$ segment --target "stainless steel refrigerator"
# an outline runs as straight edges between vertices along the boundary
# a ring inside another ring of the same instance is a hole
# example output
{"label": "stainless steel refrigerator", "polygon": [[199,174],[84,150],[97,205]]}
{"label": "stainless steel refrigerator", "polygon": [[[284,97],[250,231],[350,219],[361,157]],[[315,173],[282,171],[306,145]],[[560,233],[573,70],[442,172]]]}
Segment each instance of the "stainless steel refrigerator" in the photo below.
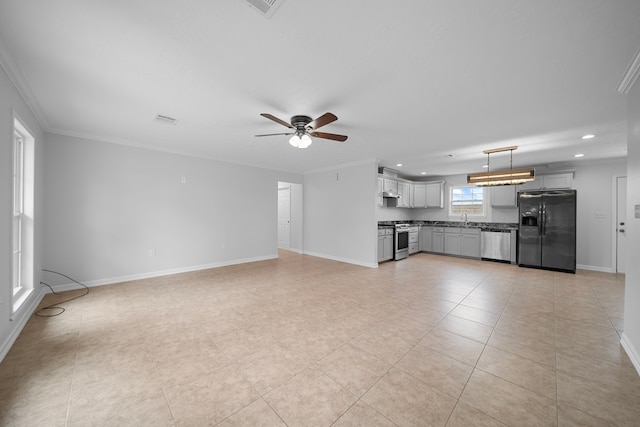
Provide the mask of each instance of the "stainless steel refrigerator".
{"label": "stainless steel refrigerator", "polygon": [[528,191],[519,193],[519,219],[518,262],[520,266],[550,269],[575,273],[576,265],[576,190],[547,190],[545,191]]}

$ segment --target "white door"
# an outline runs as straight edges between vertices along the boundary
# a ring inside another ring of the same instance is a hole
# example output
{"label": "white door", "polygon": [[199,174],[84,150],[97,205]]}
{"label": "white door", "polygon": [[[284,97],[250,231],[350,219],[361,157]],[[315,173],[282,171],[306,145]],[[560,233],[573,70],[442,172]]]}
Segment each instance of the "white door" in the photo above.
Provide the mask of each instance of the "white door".
{"label": "white door", "polygon": [[290,187],[289,186],[278,189],[278,248],[289,249],[290,247],[290,218],[291,214],[290,191]]}
{"label": "white door", "polygon": [[627,248],[626,223],[626,203],[627,181],[627,177],[617,177],[616,188],[617,192],[616,225],[616,273],[625,273],[626,271]]}

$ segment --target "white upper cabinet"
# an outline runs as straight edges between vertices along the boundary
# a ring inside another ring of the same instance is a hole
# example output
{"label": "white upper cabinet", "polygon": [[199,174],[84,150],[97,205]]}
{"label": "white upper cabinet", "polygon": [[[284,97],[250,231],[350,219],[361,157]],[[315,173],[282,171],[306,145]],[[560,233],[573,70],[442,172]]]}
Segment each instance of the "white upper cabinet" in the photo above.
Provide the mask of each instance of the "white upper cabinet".
{"label": "white upper cabinet", "polygon": [[414,195],[413,202],[415,208],[427,208],[426,188],[426,184],[422,183],[416,183],[413,185],[414,191]]}
{"label": "white upper cabinet", "polygon": [[431,208],[435,207],[439,208],[443,208],[443,182],[426,182],[422,183],[413,183],[414,190],[413,207],[418,208]]}
{"label": "white upper cabinet", "polygon": [[384,182],[383,184],[384,190],[385,192],[389,191],[393,191],[394,193],[398,193],[398,181],[394,179],[386,178],[384,178]]}
{"label": "white upper cabinet", "polygon": [[517,207],[517,194],[518,186],[512,185],[508,185],[506,186],[498,186],[490,188],[490,200],[491,206],[496,207]]}
{"label": "white upper cabinet", "polygon": [[427,183],[426,188],[426,195],[427,207],[431,207],[444,208],[444,182],[434,182],[432,183]]}
{"label": "white upper cabinet", "polygon": [[412,186],[409,182],[398,182],[398,192],[400,196],[399,201],[398,199],[397,207],[407,207],[405,208],[413,207],[412,202],[413,204],[412,198],[413,194],[412,193]]}
{"label": "white upper cabinet", "polygon": [[384,179],[378,176],[377,181],[377,203],[379,207],[382,207],[384,203],[383,202],[383,198],[382,194],[384,190]]}
{"label": "white upper cabinet", "polygon": [[518,191],[549,189],[569,189],[573,187],[573,173],[571,172],[564,173],[541,175],[536,176],[535,181],[521,184]]}

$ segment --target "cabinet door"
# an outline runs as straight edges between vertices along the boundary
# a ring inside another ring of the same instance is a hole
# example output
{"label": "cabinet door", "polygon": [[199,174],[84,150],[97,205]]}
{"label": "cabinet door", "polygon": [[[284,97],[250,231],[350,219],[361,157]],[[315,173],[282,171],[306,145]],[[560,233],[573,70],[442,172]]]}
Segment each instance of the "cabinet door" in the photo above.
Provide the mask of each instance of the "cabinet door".
{"label": "cabinet door", "polygon": [[399,198],[397,206],[400,207],[411,207],[411,184],[404,182],[398,182],[398,192],[401,197]]}
{"label": "cabinet door", "polygon": [[517,186],[513,185],[507,186],[490,187],[490,194],[491,206],[498,207],[517,207]]}
{"label": "cabinet door", "polygon": [[387,178],[384,178],[383,187],[384,185],[384,191],[392,191],[396,193],[398,192],[398,181],[396,180],[391,179]]}
{"label": "cabinet door", "polygon": [[413,187],[414,190],[413,205],[416,208],[426,208],[427,206],[426,188],[426,184],[414,184]]}
{"label": "cabinet door", "polygon": [[432,229],[433,227],[424,226],[421,228],[420,245],[420,250],[423,251],[432,251],[431,245],[432,235]]}
{"label": "cabinet door", "polygon": [[480,235],[476,234],[461,234],[461,255],[476,258],[480,258]]}
{"label": "cabinet door", "polygon": [[377,202],[379,207],[383,207],[383,199],[382,193],[384,190],[384,179],[378,176],[377,181]]}
{"label": "cabinet door", "polygon": [[435,253],[444,253],[444,232],[438,232],[434,231],[432,234],[431,245],[431,251]]}
{"label": "cabinet door", "polygon": [[378,262],[382,262],[384,259],[384,242],[385,236],[379,236],[378,239]]}
{"label": "cabinet door", "polygon": [[461,255],[461,235],[458,233],[450,233],[444,232],[444,253],[452,255]]}
{"label": "cabinet door", "polygon": [[549,189],[567,189],[572,187],[572,183],[573,173],[562,173],[558,174],[544,175],[540,177],[543,179],[543,184],[542,188]]}
{"label": "cabinet door", "polygon": [[518,191],[536,190],[540,189],[542,184],[542,180],[540,176],[536,176],[534,181],[524,183],[519,185],[518,187]]}
{"label": "cabinet door", "polygon": [[393,235],[386,235],[384,238],[384,252],[383,257],[384,255],[384,260],[389,260],[393,259]]}
{"label": "cabinet door", "polygon": [[426,203],[427,207],[434,207],[443,208],[443,183],[427,183],[426,186]]}

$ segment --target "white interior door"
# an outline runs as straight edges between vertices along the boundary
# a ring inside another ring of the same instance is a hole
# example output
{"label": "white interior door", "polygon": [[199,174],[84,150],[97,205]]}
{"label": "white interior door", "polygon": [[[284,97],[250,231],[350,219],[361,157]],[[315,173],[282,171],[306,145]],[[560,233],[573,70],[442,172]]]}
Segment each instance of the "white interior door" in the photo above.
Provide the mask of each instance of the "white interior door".
{"label": "white interior door", "polygon": [[278,248],[290,249],[290,236],[291,232],[290,228],[291,212],[291,191],[290,186],[278,188]]}
{"label": "white interior door", "polygon": [[627,177],[617,177],[616,184],[616,194],[617,205],[616,212],[616,273],[626,273],[627,248],[626,219],[626,203],[627,181]]}

